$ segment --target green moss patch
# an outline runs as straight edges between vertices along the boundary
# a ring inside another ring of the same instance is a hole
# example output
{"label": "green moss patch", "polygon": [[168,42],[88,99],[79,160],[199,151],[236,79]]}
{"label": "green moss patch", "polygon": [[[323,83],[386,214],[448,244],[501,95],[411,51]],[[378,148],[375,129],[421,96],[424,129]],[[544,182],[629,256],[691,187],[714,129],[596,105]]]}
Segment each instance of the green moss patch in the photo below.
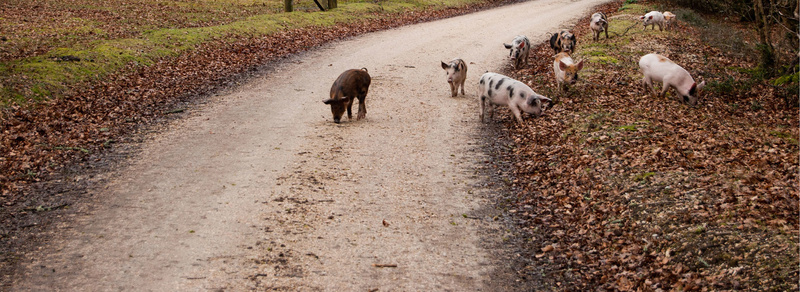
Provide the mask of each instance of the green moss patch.
{"label": "green moss patch", "polygon": [[[142,32],[137,35],[124,38],[107,38],[101,37],[97,40],[90,40],[109,34],[93,21],[77,17],[69,18],[67,28],[45,27],[44,30],[53,30],[63,38],[59,42],[64,45],[37,56],[10,60],[0,63],[0,80],[4,86],[0,90],[0,105],[21,104],[61,97],[80,82],[103,77],[122,69],[131,64],[135,67],[147,66],[164,57],[174,57],[191,51],[203,44],[221,39],[233,41],[243,39],[269,36],[279,31],[310,27],[326,28],[341,23],[347,23],[375,17],[374,13],[389,14],[425,9],[439,9],[462,6],[479,2],[479,0],[413,1],[349,1],[340,3],[337,9],[324,12],[297,11],[289,13],[264,13],[241,18],[226,16],[235,20],[227,22],[215,19],[214,9],[230,9],[231,2],[248,9],[252,7],[234,0],[203,3],[198,8],[188,5],[181,6],[176,3],[169,3],[171,9],[181,18],[189,22],[214,22],[218,25],[191,27],[152,27],[153,24],[143,24],[132,18],[119,18],[119,24]],[[254,5],[281,7],[273,1],[249,1]],[[29,42],[36,42],[35,35]],[[26,41],[18,38],[17,43]]]}

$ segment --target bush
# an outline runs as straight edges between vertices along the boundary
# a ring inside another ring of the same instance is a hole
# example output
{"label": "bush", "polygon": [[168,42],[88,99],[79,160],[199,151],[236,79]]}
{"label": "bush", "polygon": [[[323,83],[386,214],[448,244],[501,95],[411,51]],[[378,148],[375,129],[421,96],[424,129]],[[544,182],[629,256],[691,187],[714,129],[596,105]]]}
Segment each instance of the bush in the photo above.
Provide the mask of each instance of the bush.
{"label": "bush", "polygon": [[704,13],[724,13],[742,15],[751,15],[752,1],[748,0],[742,1],[738,0],[664,0],[659,2],[665,2],[671,5],[685,7]]}

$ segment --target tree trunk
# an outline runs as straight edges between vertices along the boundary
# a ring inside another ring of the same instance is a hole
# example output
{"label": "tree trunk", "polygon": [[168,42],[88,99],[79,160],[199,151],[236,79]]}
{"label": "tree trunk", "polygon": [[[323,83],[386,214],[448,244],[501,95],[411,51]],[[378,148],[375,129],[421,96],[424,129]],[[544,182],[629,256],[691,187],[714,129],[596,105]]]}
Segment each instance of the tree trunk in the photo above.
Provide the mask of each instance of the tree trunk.
{"label": "tree trunk", "polygon": [[768,18],[771,12],[771,0],[755,0],[753,4],[755,13],[756,23],[756,31],[759,37],[760,44],[758,46],[761,57],[759,67],[769,75],[774,68],[775,64],[774,48],[773,47],[770,36],[771,32]]}
{"label": "tree trunk", "polygon": [[292,12],[293,10],[292,4],[292,0],[284,0],[285,8],[285,12]]}

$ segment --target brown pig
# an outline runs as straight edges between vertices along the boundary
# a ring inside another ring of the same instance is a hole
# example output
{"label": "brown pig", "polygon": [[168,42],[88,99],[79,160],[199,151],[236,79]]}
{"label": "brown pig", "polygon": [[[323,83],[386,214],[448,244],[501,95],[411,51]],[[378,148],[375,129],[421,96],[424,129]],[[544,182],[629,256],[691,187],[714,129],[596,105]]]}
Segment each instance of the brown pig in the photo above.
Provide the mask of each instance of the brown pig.
{"label": "brown pig", "polygon": [[583,69],[584,61],[582,60],[576,64],[572,58],[566,53],[563,52],[556,55],[553,65],[555,76],[557,81],[557,85],[559,93],[562,91],[562,87],[565,91],[569,85],[575,84],[578,80],[578,72]]}
{"label": "brown pig", "polygon": [[565,52],[571,54],[575,49],[577,41],[575,35],[571,32],[567,30],[563,30],[560,32],[552,35],[550,39],[550,47],[554,50],[554,54],[557,54],[561,52]]}
{"label": "brown pig", "polygon": [[339,123],[346,109],[349,120],[353,117],[351,109],[356,97],[359,101],[359,108],[357,116],[357,120],[364,118],[366,114],[365,98],[368,92],[371,79],[366,68],[359,69],[351,69],[344,72],[338,77],[331,87],[330,98],[323,101],[326,104],[330,105],[335,123]]}

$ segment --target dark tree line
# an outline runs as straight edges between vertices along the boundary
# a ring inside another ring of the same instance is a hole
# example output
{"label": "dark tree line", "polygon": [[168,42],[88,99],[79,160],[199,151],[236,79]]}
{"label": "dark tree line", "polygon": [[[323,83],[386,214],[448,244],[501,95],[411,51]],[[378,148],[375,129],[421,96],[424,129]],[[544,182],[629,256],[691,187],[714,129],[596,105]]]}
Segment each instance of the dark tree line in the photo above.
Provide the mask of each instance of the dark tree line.
{"label": "dark tree line", "polygon": [[798,31],[798,21],[800,17],[800,6],[797,0],[662,0],[664,2],[690,8],[701,13],[706,13],[736,16],[742,21],[752,23],[755,32],[759,41],[757,48],[760,56],[759,63],[761,69],[769,76],[797,73],[800,39],[800,35]]}

